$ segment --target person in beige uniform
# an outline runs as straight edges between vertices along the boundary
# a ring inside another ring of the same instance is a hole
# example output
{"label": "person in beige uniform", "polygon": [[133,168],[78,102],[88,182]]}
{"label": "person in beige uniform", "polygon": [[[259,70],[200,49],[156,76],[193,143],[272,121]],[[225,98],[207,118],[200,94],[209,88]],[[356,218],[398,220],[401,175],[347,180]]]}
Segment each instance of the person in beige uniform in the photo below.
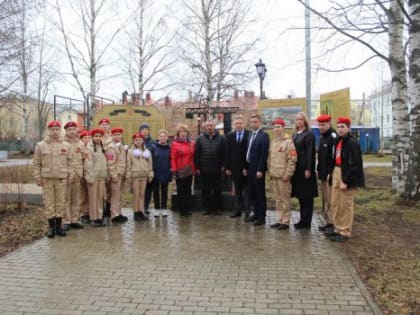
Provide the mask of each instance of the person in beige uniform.
{"label": "person in beige uniform", "polygon": [[83,229],[83,225],[78,222],[79,221],[81,201],[80,197],[81,181],[83,177],[83,155],[85,152],[85,146],[78,136],[78,126],[76,122],[70,121],[64,125],[65,133],[65,141],[70,144],[70,148],[73,158],[72,166],[70,169],[71,176],[68,182],[67,189],[65,213],[63,223],[63,229],[67,232],[70,228],[75,229]]}
{"label": "person in beige uniform", "polygon": [[[111,121],[107,118],[103,118],[99,120],[99,128],[101,128],[104,132],[102,142],[105,148],[112,142],[111,125]],[[104,217],[109,218],[111,215],[110,207],[111,207],[110,197],[111,195],[111,187],[110,182],[106,182],[105,203],[105,205],[103,213]]]}
{"label": "person in beige uniform", "polygon": [[277,119],[272,122],[274,133],[274,137],[271,143],[270,150],[270,158],[269,171],[273,195],[274,196],[278,222],[271,224],[271,228],[276,228],[280,230],[285,230],[289,228],[291,212],[290,202],[291,198],[291,178],[294,173],[297,160],[297,155],[293,141],[285,133],[285,123],[283,119]]}
{"label": "person in beige uniform", "polygon": [[[79,192],[79,199],[81,203],[80,207],[81,221],[84,224],[90,224],[89,209],[89,201],[88,194],[87,190],[88,190],[86,181],[84,177],[81,180],[81,184]],[[89,132],[85,130],[81,132],[79,136],[85,147],[85,149],[83,157],[83,162],[88,156],[88,150],[87,146],[91,143],[92,139]]]}
{"label": "person in beige uniform", "polygon": [[92,138],[92,145],[87,146],[88,150],[84,162],[84,177],[87,184],[89,204],[89,217],[95,227],[100,227],[105,226],[103,219],[103,207],[105,188],[105,182],[108,176],[108,170],[106,156],[106,152],[102,142],[104,131],[98,128],[91,130],[90,134]]}
{"label": "person in beige uniform", "polygon": [[122,140],[123,128],[118,127],[116,128],[112,128],[111,132],[112,136],[112,142],[106,146],[106,150],[108,165],[109,178],[110,192],[110,203],[111,221],[114,223],[125,223],[128,218],[122,215],[121,210],[121,199],[122,183],[125,176],[126,170],[126,151],[124,146],[121,141]]}
{"label": "person in beige uniform", "polygon": [[37,185],[42,186],[44,203],[49,225],[47,237],[52,238],[56,235],[64,236],[67,234],[62,229],[62,220],[64,213],[66,196],[67,182],[70,174],[69,169],[72,162],[72,157],[69,144],[63,141],[61,130],[61,125],[59,121],[51,121],[48,125],[48,137],[43,141],[37,143],[34,153],[33,164],[34,177]]}
{"label": "person in beige uniform", "polygon": [[140,133],[136,133],[132,136],[133,140],[133,144],[127,155],[127,180],[133,191],[133,203],[134,221],[144,221],[148,219],[144,212],[145,208],[144,204],[146,185],[152,181],[154,176],[152,157],[151,152],[145,147],[143,135]]}

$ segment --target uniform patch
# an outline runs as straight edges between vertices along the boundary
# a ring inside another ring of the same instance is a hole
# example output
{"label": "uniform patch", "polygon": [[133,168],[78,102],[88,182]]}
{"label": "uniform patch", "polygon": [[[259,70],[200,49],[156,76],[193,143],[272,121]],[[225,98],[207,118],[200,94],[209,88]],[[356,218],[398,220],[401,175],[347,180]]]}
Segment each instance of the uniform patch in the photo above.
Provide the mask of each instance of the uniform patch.
{"label": "uniform patch", "polygon": [[67,154],[67,149],[63,148],[62,150],[61,148],[61,154],[63,155]]}
{"label": "uniform patch", "polygon": [[292,156],[296,156],[297,154],[296,150],[295,149],[291,149],[290,151],[289,149],[289,154]]}
{"label": "uniform patch", "polygon": [[285,148],[284,147],[280,147],[279,150],[279,152],[284,152],[285,150]]}
{"label": "uniform patch", "polygon": [[76,148],[76,153],[80,153],[81,152],[81,148],[79,147]]}
{"label": "uniform patch", "polygon": [[110,153],[109,152],[106,156],[108,161],[113,161],[114,159],[114,154]]}

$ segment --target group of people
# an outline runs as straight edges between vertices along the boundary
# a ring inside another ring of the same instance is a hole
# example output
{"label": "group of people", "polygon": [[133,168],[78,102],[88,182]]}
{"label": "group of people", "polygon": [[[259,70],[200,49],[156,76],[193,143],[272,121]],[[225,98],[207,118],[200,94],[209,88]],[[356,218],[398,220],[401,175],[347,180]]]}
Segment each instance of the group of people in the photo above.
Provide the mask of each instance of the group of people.
{"label": "group of people", "polygon": [[362,160],[360,146],[350,133],[351,120],[343,116],[337,120],[337,135],[332,128],[330,115],[322,115],[317,118],[321,134],[317,164],[316,159],[315,138],[306,115],[302,111],[296,115],[294,135],[290,138],[285,131],[285,121],[279,118],[272,122],[274,135],[271,141],[269,135],[264,131],[260,115],[252,115],[249,121],[251,129],[247,131],[245,118],[238,114],[234,119],[234,131],[224,136],[215,129],[215,122],[211,120],[205,122],[203,131],[193,142],[187,125],[177,125],[174,141],[168,143],[168,131],[160,130],[156,141],[151,140],[149,125],[140,124],[139,131],[132,135],[132,145],[123,145],[123,129],[119,127],[111,128],[109,118],[101,119],[97,128],[79,133],[77,123],[69,122],[64,125],[65,139],[61,134],[61,122],[53,121],[48,124],[48,134],[45,140],[37,144],[33,161],[35,182],[43,188],[44,202],[49,224],[48,237],[65,236],[66,230],[84,228],[80,222],[98,227],[105,226],[104,219],[109,217],[112,223],[124,223],[129,219],[121,213],[121,202],[123,187],[127,183],[133,196],[133,212],[135,221],[148,220],[150,202],[153,194],[156,217],[167,217],[168,184],[174,178],[176,182],[176,205],[181,216],[191,216],[192,184],[194,175],[201,181],[203,215],[220,214],[222,207],[221,174],[231,178],[234,192],[234,206],[230,218],[240,217],[245,211],[245,221],[257,226],[266,225],[266,177],[270,178],[278,219],[271,227],[283,230],[289,229],[291,218],[290,199],[295,196],[300,202],[300,221],[294,224],[295,229],[306,229],[311,227],[314,199],[318,194],[316,172],[321,183],[324,216],[326,221],[319,229],[336,241],[347,241],[351,235],[353,219],[353,202],[355,189],[364,185]]}

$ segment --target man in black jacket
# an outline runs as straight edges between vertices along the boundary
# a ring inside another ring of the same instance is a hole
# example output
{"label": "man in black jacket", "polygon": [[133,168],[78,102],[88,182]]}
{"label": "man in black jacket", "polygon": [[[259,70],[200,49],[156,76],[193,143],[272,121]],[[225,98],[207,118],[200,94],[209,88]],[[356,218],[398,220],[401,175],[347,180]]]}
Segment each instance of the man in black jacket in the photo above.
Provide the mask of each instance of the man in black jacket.
{"label": "man in black jacket", "polygon": [[219,214],[222,206],[221,185],[221,172],[223,171],[225,155],[225,137],[219,134],[215,129],[215,123],[212,121],[205,121],[205,132],[197,137],[195,145],[195,160],[196,172],[200,177],[201,181],[202,197],[203,205],[205,209],[202,215],[208,215],[212,213]]}
{"label": "man in black jacket", "polygon": [[364,187],[364,177],[362,156],[360,146],[356,139],[350,133],[350,128],[351,120],[346,117],[339,117],[337,120],[337,131],[339,136],[336,142],[334,152],[333,170],[332,172],[333,180],[331,206],[334,229],[334,231],[325,233],[330,236],[331,240],[341,242],[346,241],[351,237],[354,212],[354,197],[357,187]]}
{"label": "man in black jacket", "polygon": [[241,115],[237,115],[234,120],[234,124],[235,130],[229,134],[226,139],[226,146],[225,171],[226,175],[231,177],[234,187],[235,194],[234,199],[234,208],[230,218],[241,217],[242,208],[247,212],[248,210],[246,189],[247,177],[244,176],[244,171],[246,168],[246,156],[250,131],[245,129],[245,118]]}
{"label": "man in black jacket", "polygon": [[318,149],[318,156],[317,173],[321,184],[322,202],[322,214],[327,224],[318,227],[320,231],[324,231],[327,229],[332,228],[331,207],[331,186],[329,181],[327,180],[330,176],[330,172],[333,165],[333,152],[334,142],[337,137],[335,131],[331,126],[331,116],[324,114],[317,117],[320,134],[320,141]]}

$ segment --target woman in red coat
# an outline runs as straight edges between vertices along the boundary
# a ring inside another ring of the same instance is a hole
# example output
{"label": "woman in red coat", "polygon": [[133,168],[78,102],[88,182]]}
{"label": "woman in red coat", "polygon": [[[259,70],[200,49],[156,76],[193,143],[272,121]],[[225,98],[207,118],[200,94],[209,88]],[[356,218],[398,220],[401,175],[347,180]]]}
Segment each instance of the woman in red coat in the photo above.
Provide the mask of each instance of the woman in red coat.
{"label": "woman in red coat", "polygon": [[191,215],[190,207],[192,179],[195,172],[194,159],[194,143],[189,138],[189,130],[187,126],[181,124],[176,127],[176,139],[172,142],[170,155],[171,159],[171,170],[176,180],[177,194],[177,202],[179,211],[181,216],[186,216]]}

